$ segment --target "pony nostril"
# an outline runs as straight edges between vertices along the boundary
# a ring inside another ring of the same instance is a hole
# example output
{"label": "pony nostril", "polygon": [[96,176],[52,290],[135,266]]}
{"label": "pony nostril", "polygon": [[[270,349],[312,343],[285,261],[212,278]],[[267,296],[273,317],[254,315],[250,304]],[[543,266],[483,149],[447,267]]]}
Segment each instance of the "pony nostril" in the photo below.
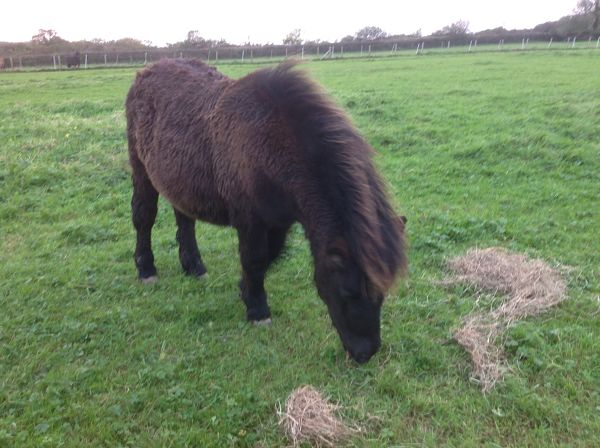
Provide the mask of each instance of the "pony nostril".
{"label": "pony nostril", "polygon": [[356,355],[354,359],[359,363],[361,364],[365,363],[370,359],[371,355],[367,353],[363,352]]}
{"label": "pony nostril", "polygon": [[378,348],[377,346],[373,346],[365,349],[355,350],[357,351],[351,350],[349,351],[350,355],[357,363],[361,364],[365,363],[370,360],[371,357],[377,352]]}

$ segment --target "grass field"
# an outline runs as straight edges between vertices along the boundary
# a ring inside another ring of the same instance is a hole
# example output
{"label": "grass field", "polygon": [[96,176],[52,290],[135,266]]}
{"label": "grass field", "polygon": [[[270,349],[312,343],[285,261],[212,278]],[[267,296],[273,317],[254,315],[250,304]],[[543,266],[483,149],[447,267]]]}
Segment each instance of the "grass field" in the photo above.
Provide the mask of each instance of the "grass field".
{"label": "grass field", "polygon": [[[348,362],[313,285],[310,253],[300,226],[293,229],[285,255],[266,280],[274,319],[268,329],[248,326],[236,289],[240,269],[234,231],[201,224],[196,233],[210,276],[202,283],[183,276],[178,262],[174,218],[169,206],[161,200],[153,240],[160,281],[151,287],[138,284],[133,263],[134,234],[130,219],[130,182],[125,140],[124,97],[134,75],[133,69],[0,74],[0,446],[36,447],[45,446],[233,446],[266,447],[286,445],[275,410],[295,387],[310,383],[345,407],[345,415],[367,429],[351,446],[594,446],[600,433],[600,205],[600,53],[593,51],[466,54],[307,63],[306,67],[349,113],[378,153],[376,161],[388,183],[399,211],[409,217],[410,276],[384,304],[381,352],[363,367]],[[471,247],[497,245],[574,268],[569,275],[569,300],[543,316],[516,324],[503,340],[511,370],[504,381],[485,396],[471,379],[468,355],[450,338],[464,316],[490,302],[476,304],[468,288],[443,289],[437,282],[445,276],[444,260]],[[256,67],[249,64],[221,67],[235,78]]]}

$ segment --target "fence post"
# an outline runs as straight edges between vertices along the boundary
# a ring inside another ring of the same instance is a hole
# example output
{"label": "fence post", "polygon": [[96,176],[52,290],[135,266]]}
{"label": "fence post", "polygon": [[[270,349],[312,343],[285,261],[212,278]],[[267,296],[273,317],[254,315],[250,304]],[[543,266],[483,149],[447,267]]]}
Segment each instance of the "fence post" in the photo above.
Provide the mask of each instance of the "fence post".
{"label": "fence post", "polygon": [[576,35],[573,39],[572,44],[572,48],[575,48],[576,40]]}
{"label": "fence post", "polygon": [[447,48],[449,49],[451,45],[451,41],[449,40],[448,39],[448,44]]}
{"label": "fence post", "polygon": [[58,64],[59,68],[60,68],[62,64],[61,63],[61,58],[60,53],[57,57],[58,59]]}
{"label": "fence post", "polygon": [[553,41],[553,37],[552,36],[550,40],[547,48],[550,49]]}
{"label": "fence post", "polygon": [[242,49],[241,61],[244,62],[245,49]]}
{"label": "fence post", "polygon": [[88,67],[88,55],[86,52],[85,57],[84,64],[84,68],[87,69]]}
{"label": "fence post", "polygon": [[147,63],[147,52],[145,52],[144,57],[144,65],[148,64]]}
{"label": "fence post", "polygon": [[525,46],[525,38],[523,38],[522,41],[522,45],[521,49],[524,50]]}
{"label": "fence post", "polygon": [[56,55],[53,55],[53,68],[55,71],[57,67],[56,66]]}
{"label": "fence post", "polygon": [[599,48],[600,42],[600,36],[599,36],[596,44],[596,48]]}
{"label": "fence post", "polygon": [[469,44],[468,52],[471,52],[472,45],[473,41],[471,40]]}
{"label": "fence post", "polygon": [[104,64],[106,67],[107,63],[107,55],[105,52],[104,57]]}

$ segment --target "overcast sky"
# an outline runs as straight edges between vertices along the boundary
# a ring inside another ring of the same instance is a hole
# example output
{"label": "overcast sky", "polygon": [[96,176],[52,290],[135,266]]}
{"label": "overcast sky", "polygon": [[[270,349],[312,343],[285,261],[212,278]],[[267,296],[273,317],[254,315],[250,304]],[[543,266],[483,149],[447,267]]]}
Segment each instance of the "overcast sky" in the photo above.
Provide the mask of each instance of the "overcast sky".
{"label": "overcast sky", "polygon": [[578,0],[430,0],[426,1],[368,0],[357,2],[345,0],[305,0],[301,1],[251,0],[192,1],[172,0],[163,2],[116,0],[101,0],[96,2],[56,0],[33,1],[19,0],[3,0],[1,8],[0,41],[29,41],[39,28],[56,30],[59,36],[70,41],[97,38],[112,40],[127,37],[150,41],[158,46],[183,40],[189,30],[198,30],[201,37],[213,39],[223,38],[232,43],[280,43],[289,32],[297,28],[302,30],[301,37],[305,40],[338,40],[366,26],[377,26],[390,34],[408,34],[420,29],[426,35],[460,19],[470,22],[470,31],[475,31],[502,26],[508,29],[532,27],[539,23],[557,19],[571,13]]}

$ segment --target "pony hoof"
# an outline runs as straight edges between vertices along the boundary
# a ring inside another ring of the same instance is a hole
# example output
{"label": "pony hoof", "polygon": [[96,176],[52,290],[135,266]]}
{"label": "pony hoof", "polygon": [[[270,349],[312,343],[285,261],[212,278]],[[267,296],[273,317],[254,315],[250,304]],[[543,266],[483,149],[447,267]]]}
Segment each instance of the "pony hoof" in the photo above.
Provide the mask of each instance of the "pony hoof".
{"label": "pony hoof", "polygon": [[199,274],[194,275],[194,276],[198,281],[202,281],[208,278],[208,272],[203,272],[205,273],[197,275]]}
{"label": "pony hoof", "polygon": [[204,278],[207,274],[207,269],[203,267],[205,266],[199,266],[192,268],[188,269],[184,269],[184,271],[187,276],[194,277],[200,279]]}
{"label": "pony hoof", "polygon": [[265,319],[252,321],[252,324],[255,326],[270,326],[272,322],[271,318],[267,318]]}
{"label": "pony hoof", "polygon": [[141,283],[144,284],[153,284],[157,282],[158,278],[157,276],[149,276],[151,277],[141,278],[140,279]]}

